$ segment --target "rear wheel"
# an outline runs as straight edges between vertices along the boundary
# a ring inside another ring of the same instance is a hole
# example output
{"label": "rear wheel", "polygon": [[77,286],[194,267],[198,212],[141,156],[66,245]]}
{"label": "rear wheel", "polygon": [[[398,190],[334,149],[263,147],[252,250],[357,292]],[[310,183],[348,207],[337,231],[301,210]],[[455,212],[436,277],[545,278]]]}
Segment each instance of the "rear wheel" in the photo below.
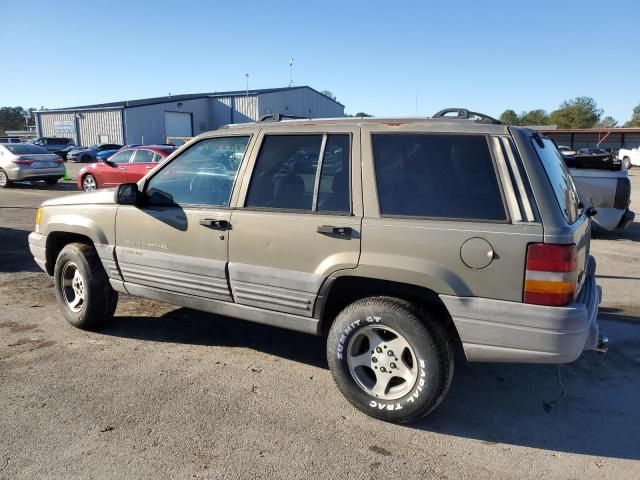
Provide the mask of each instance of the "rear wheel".
{"label": "rear wheel", "polygon": [[631,164],[630,158],[625,156],[623,159],[623,163],[624,163],[627,170],[631,169],[632,165]]}
{"label": "rear wheel", "polygon": [[401,423],[414,421],[428,414],[437,407],[447,393],[452,377],[454,364],[452,348],[443,328],[436,320],[416,305],[396,298],[386,297],[371,297],[354,302],[339,314],[331,327],[327,342],[328,362],[338,388],[355,407],[374,417],[389,421]]}
{"label": "rear wheel", "polygon": [[54,281],[56,297],[66,319],[73,325],[82,329],[93,329],[113,317],[117,304],[118,296],[117,292],[113,290],[95,249],[89,245],[77,243],[73,243],[65,246],[58,256],[54,269]]}
{"label": "rear wheel", "polygon": [[85,192],[89,192],[94,191],[98,188],[98,185],[96,180],[94,176],[90,174],[88,174],[84,177],[83,178],[82,183],[82,187]]}
{"label": "rear wheel", "polygon": [[10,186],[11,185],[11,181],[9,180],[8,176],[4,170],[0,168],[0,188],[6,188]]}

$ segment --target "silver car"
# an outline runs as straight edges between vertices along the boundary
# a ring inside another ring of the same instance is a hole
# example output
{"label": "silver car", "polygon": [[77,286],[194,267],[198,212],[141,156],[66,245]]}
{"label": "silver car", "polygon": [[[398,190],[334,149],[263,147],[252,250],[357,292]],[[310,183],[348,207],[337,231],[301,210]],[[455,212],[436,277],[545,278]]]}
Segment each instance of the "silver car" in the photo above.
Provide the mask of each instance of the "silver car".
{"label": "silver car", "polygon": [[33,181],[42,180],[51,185],[57,183],[59,179],[63,177],[65,173],[65,168],[62,160],[58,155],[54,154],[39,146],[26,143],[21,143],[17,144],[0,144],[0,188],[5,188],[10,186],[12,182],[25,181]]}

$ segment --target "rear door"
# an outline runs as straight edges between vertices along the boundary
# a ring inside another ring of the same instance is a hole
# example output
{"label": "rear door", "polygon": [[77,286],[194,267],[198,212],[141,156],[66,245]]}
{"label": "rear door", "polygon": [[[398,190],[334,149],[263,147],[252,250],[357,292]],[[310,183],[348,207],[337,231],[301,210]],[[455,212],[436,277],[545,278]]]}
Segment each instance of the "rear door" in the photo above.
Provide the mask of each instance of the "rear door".
{"label": "rear door", "polygon": [[238,199],[238,207],[232,212],[229,253],[229,276],[234,298],[237,303],[306,316],[312,316],[314,304],[323,280],[338,270],[356,268],[360,253],[360,235],[362,214],[359,158],[360,152],[359,129],[355,127],[327,126],[323,129],[313,126],[304,126],[291,135],[281,133],[282,128],[272,127],[263,129],[259,137],[260,147],[254,148]]}
{"label": "rear door", "polygon": [[154,161],[158,155],[153,151],[145,149],[136,149],[128,166],[127,177],[127,182],[136,183],[158,164]]}

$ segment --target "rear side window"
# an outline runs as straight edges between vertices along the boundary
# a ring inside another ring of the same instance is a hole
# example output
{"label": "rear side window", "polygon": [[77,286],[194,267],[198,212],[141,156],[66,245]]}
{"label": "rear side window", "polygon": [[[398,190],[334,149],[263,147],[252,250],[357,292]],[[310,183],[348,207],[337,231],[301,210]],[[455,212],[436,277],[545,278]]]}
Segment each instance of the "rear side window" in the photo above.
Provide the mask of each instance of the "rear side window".
{"label": "rear side window", "polygon": [[541,146],[535,138],[532,143],[543,165],[554,191],[556,198],[565,218],[570,225],[578,219],[578,210],[579,198],[574,183],[566,166],[563,157],[551,140],[547,138],[539,137],[542,143]]}
{"label": "rear side window", "polygon": [[[349,167],[350,136],[346,134],[312,135],[268,135],[264,138],[251,181],[246,202],[246,207],[345,213],[350,212],[350,201],[349,188],[350,182]],[[320,158],[324,137],[324,156]]]}
{"label": "rear side window", "polygon": [[470,220],[507,221],[507,217],[493,162],[485,135],[413,134],[373,134],[372,139],[376,179],[381,215],[390,215]]}

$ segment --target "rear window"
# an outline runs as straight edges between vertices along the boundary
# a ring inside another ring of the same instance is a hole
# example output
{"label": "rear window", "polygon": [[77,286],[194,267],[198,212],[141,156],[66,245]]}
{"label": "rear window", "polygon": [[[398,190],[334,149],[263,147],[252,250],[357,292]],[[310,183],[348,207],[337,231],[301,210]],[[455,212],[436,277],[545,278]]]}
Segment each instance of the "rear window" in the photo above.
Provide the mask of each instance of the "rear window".
{"label": "rear window", "polygon": [[4,144],[3,146],[12,153],[17,155],[32,154],[46,154],[51,153],[42,147],[36,145],[28,144]]}
{"label": "rear window", "polygon": [[542,142],[542,146],[534,139],[532,143],[543,165],[554,191],[556,198],[565,218],[570,225],[578,219],[578,212],[579,196],[569,172],[565,164],[563,156],[558,150],[553,142],[549,138],[540,137]]}
{"label": "rear window", "polygon": [[415,134],[373,134],[372,139],[376,179],[381,215],[391,215],[470,220],[506,221],[507,217],[486,137],[481,135]]}

